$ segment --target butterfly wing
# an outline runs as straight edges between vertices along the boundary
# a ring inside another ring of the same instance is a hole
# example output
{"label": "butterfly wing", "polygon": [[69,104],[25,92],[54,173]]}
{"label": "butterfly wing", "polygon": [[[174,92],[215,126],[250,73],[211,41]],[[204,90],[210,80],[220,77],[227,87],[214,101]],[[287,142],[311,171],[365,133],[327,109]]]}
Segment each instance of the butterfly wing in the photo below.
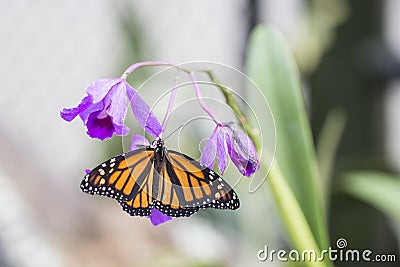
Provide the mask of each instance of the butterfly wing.
{"label": "butterfly wing", "polygon": [[154,205],[153,200],[144,190],[140,190],[140,192],[131,200],[126,202],[124,201],[119,201],[120,204],[123,210],[132,216],[149,216]]}
{"label": "butterfly wing", "polygon": [[93,169],[81,182],[81,188],[83,192],[107,196],[116,199],[127,213],[133,216],[148,216],[154,207],[166,215],[174,217],[188,217],[202,208],[231,209],[237,209],[240,205],[238,197],[232,188],[216,173],[188,156],[178,152],[164,150],[165,155],[164,162],[160,170],[155,170],[154,162],[155,150],[149,147],[132,151],[112,158]]}
{"label": "butterfly wing", "polygon": [[168,158],[166,166],[167,176],[172,183],[176,185],[177,197],[182,199],[181,204],[186,207],[192,207],[224,209],[230,209],[234,210],[240,207],[239,198],[235,192],[225,180],[212,170],[204,166],[192,158],[176,151],[169,151]]}
{"label": "butterfly wing", "polygon": [[129,201],[135,198],[144,185],[145,187],[147,179],[153,168],[152,159],[154,155],[154,151],[149,148],[142,148],[114,157],[98,166],[85,176],[81,183],[81,189],[83,192],[95,195],[95,194],[107,196],[118,200],[119,201]]}
{"label": "butterfly wing", "polygon": [[141,193],[133,201],[127,202],[122,202],[121,205],[125,211],[132,215],[144,214],[139,208],[147,203],[146,195],[153,197],[153,205],[146,211],[146,215],[150,214],[151,208],[155,207],[164,214],[174,217],[187,217],[193,214],[202,208],[231,209],[237,209],[240,204],[238,196],[230,186],[216,173],[188,156],[175,151],[167,151],[165,159],[165,163],[159,172],[155,172],[148,179],[149,184],[156,185],[156,190],[150,191],[152,186],[143,187]]}
{"label": "butterfly wing", "polygon": [[154,200],[151,204],[146,200],[142,200],[149,196],[149,195],[145,193],[136,196],[133,200],[126,202],[119,202],[123,210],[132,216],[149,216],[153,208],[155,208],[167,215],[173,217],[188,217],[197,212],[199,209],[198,207],[194,208],[190,208],[181,206],[174,206],[162,204],[160,201]]}

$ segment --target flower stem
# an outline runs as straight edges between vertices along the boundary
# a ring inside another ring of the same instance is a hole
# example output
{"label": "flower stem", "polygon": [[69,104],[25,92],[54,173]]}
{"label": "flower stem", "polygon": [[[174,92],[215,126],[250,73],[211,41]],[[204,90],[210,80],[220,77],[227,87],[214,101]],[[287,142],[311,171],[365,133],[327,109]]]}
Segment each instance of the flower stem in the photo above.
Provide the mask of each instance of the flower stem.
{"label": "flower stem", "polygon": [[167,110],[162,123],[162,128],[165,129],[170,115],[172,110],[173,103],[175,98],[178,87],[177,88],[177,83],[180,71],[180,69],[178,69],[178,72],[175,78],[172,90],[171,89],[171,94],[168,105]]}
{"label": "flower stem", "polygon": [[195,90],[196,96],[200,105],[205,112],[213,119],[215,123],[220,124],[220,123],[212,112],[205,104],[202,98],[201,92],[195,77],[194,72],[190,72],[189,75],[191,79]]}
{"label": "flower stem", "polygon": [[[225,97],[227,103],[232,109],[241,123],[241,125],[247,133],[254,143],[258,151],[260,149],[259,140],[258,141],[259,134],[257,130],[251,126],[243,112],[237,103],[231,91],[220,83],[219,82],[211,70],[199,70],[196,72],[203,72],[207,73],[212,82],[219,88]],[[143,62],[139,62],[132,65],[126,69],[121,78],[126,79],[134,71],[138,69],[143,67],[156,66],[167,66],[174,67],[180,71],[186,72],[190,77],[192,81],[198,101],[203,110],[213,119],[215,123],[220,124],[213,113],[205,104],[202,98],[200,90],[193,71],[180,67],[173,63],[164,61],[145,61]],[[172,105],[176,95],[177,88],[176,83],[178,81],[175,81],[166,114],[163,120],[162,126],[164,127],[168,120],[170,113],[172,109]]]}
{"label": "flower stem", "polygon": [[169,62],[159,61],[146,61],[144,62],[139,62],[132,65],[128,68],[125,71],[121,77],[121,78],[126,79],[131,73],[137,69],[144,67],[153,66],[171,66],[180,69],[180,67],[179,67],[174,64]]}
{"label": "flower stem", "polygon": [[208,75],[210,79],[214,84],[216,86],[220,89],[224,96],[227,104],[234,112],[237,117],[241,123],[242,128],[244,128],[244,129],[253,142],[258,152],[261,148],[260,146],[259,135],[259,131],[250,124],[246,117],[246,116],[236,101],[231,91],[226,87],[220,83],[214,74],[211,70],[205,70],[204,72]]}

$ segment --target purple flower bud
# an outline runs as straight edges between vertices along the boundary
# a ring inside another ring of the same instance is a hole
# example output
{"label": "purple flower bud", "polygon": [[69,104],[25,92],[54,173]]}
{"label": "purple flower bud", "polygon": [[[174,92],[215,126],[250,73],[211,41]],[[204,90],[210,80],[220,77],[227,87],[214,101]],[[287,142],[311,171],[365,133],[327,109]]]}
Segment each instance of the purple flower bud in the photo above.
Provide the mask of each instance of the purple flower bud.
{"label": "purple flower bud", "polygon": [[259,169],[259,163],[258,158],[254,144],[248,136],[241,131],[235,128],[234,124],[232,122],[228,123],[224,123],[217,125],[212,134],[206,143],[203,150],[200,161],[201,163],[209,168],[213,167],[217,153],[218,159],[218,166],[222,175],[226,168],[228,155],[241,173],[246,176],[249,177]]}
{"label": "purple flower bud", "polygon": [[250,138],[246,134],[239,130],[235,128],[233,124],[228,127],[231,129],[231,138],[227,140],[228,152],[232,160],[232,161],[241,173],[246,176],[249,177],[259,169],[259,162],[258,158],[254,144]]}

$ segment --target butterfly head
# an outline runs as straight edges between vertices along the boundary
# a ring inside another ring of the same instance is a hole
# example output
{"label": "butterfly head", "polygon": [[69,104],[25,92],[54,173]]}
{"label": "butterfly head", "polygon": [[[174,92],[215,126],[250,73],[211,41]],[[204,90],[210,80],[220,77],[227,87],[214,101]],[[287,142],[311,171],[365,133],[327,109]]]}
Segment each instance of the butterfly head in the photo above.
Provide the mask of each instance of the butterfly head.
{"label": "butterfly head", "polygon": [[152,143],[150,147],[154,149],[156,151],[163,150],[164,146],[164,141],[160,138],[156,138],[158,139],[155,139]]}

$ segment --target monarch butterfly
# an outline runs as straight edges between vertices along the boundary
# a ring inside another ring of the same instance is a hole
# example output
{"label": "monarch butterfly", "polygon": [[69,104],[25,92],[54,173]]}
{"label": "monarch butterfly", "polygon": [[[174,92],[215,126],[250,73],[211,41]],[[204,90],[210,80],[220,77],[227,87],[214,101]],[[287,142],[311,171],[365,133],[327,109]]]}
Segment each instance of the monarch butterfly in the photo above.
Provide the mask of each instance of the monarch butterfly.
{"label": "monarch butterfly", "polygon": [[230,209],[234,210],[238,208],[240,204],[238,196],[230,186],[216,173],[190,157],[181,153],[165,149],[163,139],[156,139],[150,146],[142,148],[114,157],[95,168],[85,176],[81,183],[81,190],[92,195],[103,195],[117,200],[125,211],[133,216],[149,216],[154,207],[168,216],[175,217],[190,216],[202,208]]}

